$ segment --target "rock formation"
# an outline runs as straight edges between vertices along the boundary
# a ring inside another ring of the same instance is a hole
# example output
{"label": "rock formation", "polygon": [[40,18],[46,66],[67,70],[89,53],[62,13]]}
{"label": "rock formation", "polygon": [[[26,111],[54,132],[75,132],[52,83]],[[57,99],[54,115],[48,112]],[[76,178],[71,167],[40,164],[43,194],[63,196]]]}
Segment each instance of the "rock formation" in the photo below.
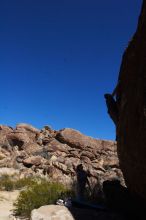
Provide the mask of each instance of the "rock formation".
{"label": "rock formation", "polygon": [[120,162],[120,166],[123,172],[126,183],[128,187],[132,192],[137,194],[146,199],[146,0],[144,0],[143,3],[141,13],[139,18],[137,30],[124,53],[120,71],[117,92],[117,102],[119,109],[119,121],[117,126],[117,130],[118,152]]}
{"label": "rock formation", "polygon": [[67,128],[62,130],[56,131],[47,126],[45,126],[42,130],[38,130],[29,125],[24,124],[16,125],[16,129],[5,126],[0,126],[0,167],[14,168],[20,171],[21,176],[40,175],[46,175],[54,180],[62,182],[68,185],[75,181],[76,177],[76,168],[78,164],[82,163],[84,167],[88,174],[89,180],[92,187],[97,189],[101,188],[101,186],[104,180],[116,178],[120,179],[123,184],[124,184],[121,171],[119,168],[119,162],[117,157],[116,142],[111,141],[99,140],[86,136],[75,130]]}

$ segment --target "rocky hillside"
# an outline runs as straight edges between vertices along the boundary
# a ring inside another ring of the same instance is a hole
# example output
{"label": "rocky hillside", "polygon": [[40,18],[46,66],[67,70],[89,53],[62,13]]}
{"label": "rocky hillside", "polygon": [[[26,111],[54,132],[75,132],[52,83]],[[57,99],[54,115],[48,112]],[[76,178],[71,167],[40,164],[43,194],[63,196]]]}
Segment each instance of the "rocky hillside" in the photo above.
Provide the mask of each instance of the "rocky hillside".
{"label": "rocky hillside", "polygon": [[82,163],[88,174],[90,182],[93,187],[96,185],[101,186],[103,181],[108,179],[119,178],[123,184],[122,172],[119,168],[119,164],[117,156],[116,142],[111,141],[99,140],[86,136],[82,134],[78,131],[68,128],[56,131],[47,126],[45,126],[41,131],[27,124],[18,124],[15,129],[7,126],[1,125],[0,128],[0,168],[5,167],[14,168],[19,171],[21,176],[38,175],[46,175],[53,179],[67,184],[71,183],[76,175],[76,168],[78,164]]}
{"label": "rocky hillside", "polygon": [[119,112],[119,120],[117,126],[117,133],[118,151],[120,162],[120,166],[123,172],[126,183],[131,192],[135,193],[146,199],[146,139],[146,0],[143,0],[142,10],[139,18],[137,30],[124,53],[122,62],[120,70],[119,79],[117,90],[117,101]]}

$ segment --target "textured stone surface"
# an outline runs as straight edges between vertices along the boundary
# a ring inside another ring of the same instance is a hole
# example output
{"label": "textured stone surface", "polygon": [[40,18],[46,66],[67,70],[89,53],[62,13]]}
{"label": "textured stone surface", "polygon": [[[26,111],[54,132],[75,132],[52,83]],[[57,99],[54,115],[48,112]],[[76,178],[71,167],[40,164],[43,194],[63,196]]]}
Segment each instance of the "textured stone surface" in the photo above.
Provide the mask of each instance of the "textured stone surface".
{"label": "textured stone surface", "polygon": [[40,152],[42,148],[40,147],[41,146],[36,143],[28,143],[24,145],[23,148],[27,154],[32,155],[37,154],[37,152]]}
{"label": "textured stone surface", "polygon": [[28,158],[24,160],[23,159],[23,164],[27,166],[31,165],[35,165],[36,166],[40,165],[43,159],[41,156],[38,156],[34,157],[36,156],[32,156]]}
{"label": "textured stone surface", "polygon": [[38,209],[33,210],[31,214],[31,220],[74,220],[73,216],[72,215],[68,209],[64,206],[53,205],[49,205],[47,206],[43,206]]}
{"label": "textured stone surface", "polygon": [[16,129],[17,130],[22,130],[20,131],[24,130],[22,131],[27,131],[31,133],[37,134],[41,131],[40,130],[36,128],[31,125],[23,123],[19,123],[21,124],[17,124]]}
{"label": "textured stone surface", "polygon": [[120,166],[123,172],[125,178],[126,184],[132,192],[138,193],[142,197],[146,198],[146,0],[144,0],[142,10],[139,19],[137,30],[124,53],[119,76],[119,85],[117,91],[117,101],[119,109],[119,122],[117,127],[118,153],[120,160]]}
{"label": "textured stone surface", "polygon": [[67,128],[59,132],[58,133],[56,137],[60,142],[66,143],[70,146],[74,147],[75,148],[83,149],[88,146],[90,147],[91,146],[92,148],[97,147],[98,144],[99,146],[99,142],[94,139],[90,137],[85,136],[85,135],[83,136],[80,132],[73,129]]}
{"label": "textured stone surface", "polygon": [[10,132],[13,132],[13,129],[10,127],[2,125],[0,125],[0,147],[2,148],[10,151],[11,149],[11,147],[7,139],[7,135],[12,133]]}

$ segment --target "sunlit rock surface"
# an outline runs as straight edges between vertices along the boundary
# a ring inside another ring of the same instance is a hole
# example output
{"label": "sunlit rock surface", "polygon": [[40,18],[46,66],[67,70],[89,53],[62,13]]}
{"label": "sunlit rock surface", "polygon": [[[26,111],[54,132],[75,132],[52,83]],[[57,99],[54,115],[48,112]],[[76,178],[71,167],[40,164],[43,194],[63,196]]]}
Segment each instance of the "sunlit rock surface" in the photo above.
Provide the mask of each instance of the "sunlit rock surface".
{"label": "sunlit rock surface", "polygon": [[21,177],[37,175],[44,176],[63,183],[67,185],[72,183],[76,181],[76,167],[81,163],[83,164],[84,168],[87,172],[89,181],[92,188],[100,189],[104,180],[117,178],[120,179],[121,183],[124,184],[124,182],[121,171],[119,168],[119,163],[117,155],[117,149],[116,142],[113,141],[99,140],[84,135],[78,131],[68,128],[56,131],[47,126],[40,130],[34,128],[30,125],[25,124],[21,124],[16,126],[16,128],[10,128],[5,126],[1,126],[0,135],[0,167],[13,168],[19,170]]}

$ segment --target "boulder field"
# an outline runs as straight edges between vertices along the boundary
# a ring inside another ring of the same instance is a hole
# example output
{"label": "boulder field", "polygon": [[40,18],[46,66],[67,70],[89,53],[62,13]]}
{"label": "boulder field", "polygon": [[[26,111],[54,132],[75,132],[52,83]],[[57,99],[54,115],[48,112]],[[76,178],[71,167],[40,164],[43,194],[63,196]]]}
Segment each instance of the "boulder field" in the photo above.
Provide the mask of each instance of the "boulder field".
{"label": "boulder field", "polygon": [[0,164],[1,170],[5,168],[11,168],[15,169],[19,171],[20,177],[38,175],[45,175],[52,179],[63,183],[67,185],[75,181],[76,175],[76,167],[81,163],[83,164],[84,168],[88,174],[88,178],[90,182],[90,184],[93,188],[100,189],[102,186],[103,181],[111,179],[119,179],[123,185],[124,183],[122,173],[119,167],[119,163],[117,155],[117,146],[115,141],[100,140],[89,137],[84,135],[78,131],[73,129],[67,128],[56,131],[47,126],[40,130],[35,128],[30,125],[26,124],[18,124],[15,129],[7,126],[1,125],[0,128]]}

